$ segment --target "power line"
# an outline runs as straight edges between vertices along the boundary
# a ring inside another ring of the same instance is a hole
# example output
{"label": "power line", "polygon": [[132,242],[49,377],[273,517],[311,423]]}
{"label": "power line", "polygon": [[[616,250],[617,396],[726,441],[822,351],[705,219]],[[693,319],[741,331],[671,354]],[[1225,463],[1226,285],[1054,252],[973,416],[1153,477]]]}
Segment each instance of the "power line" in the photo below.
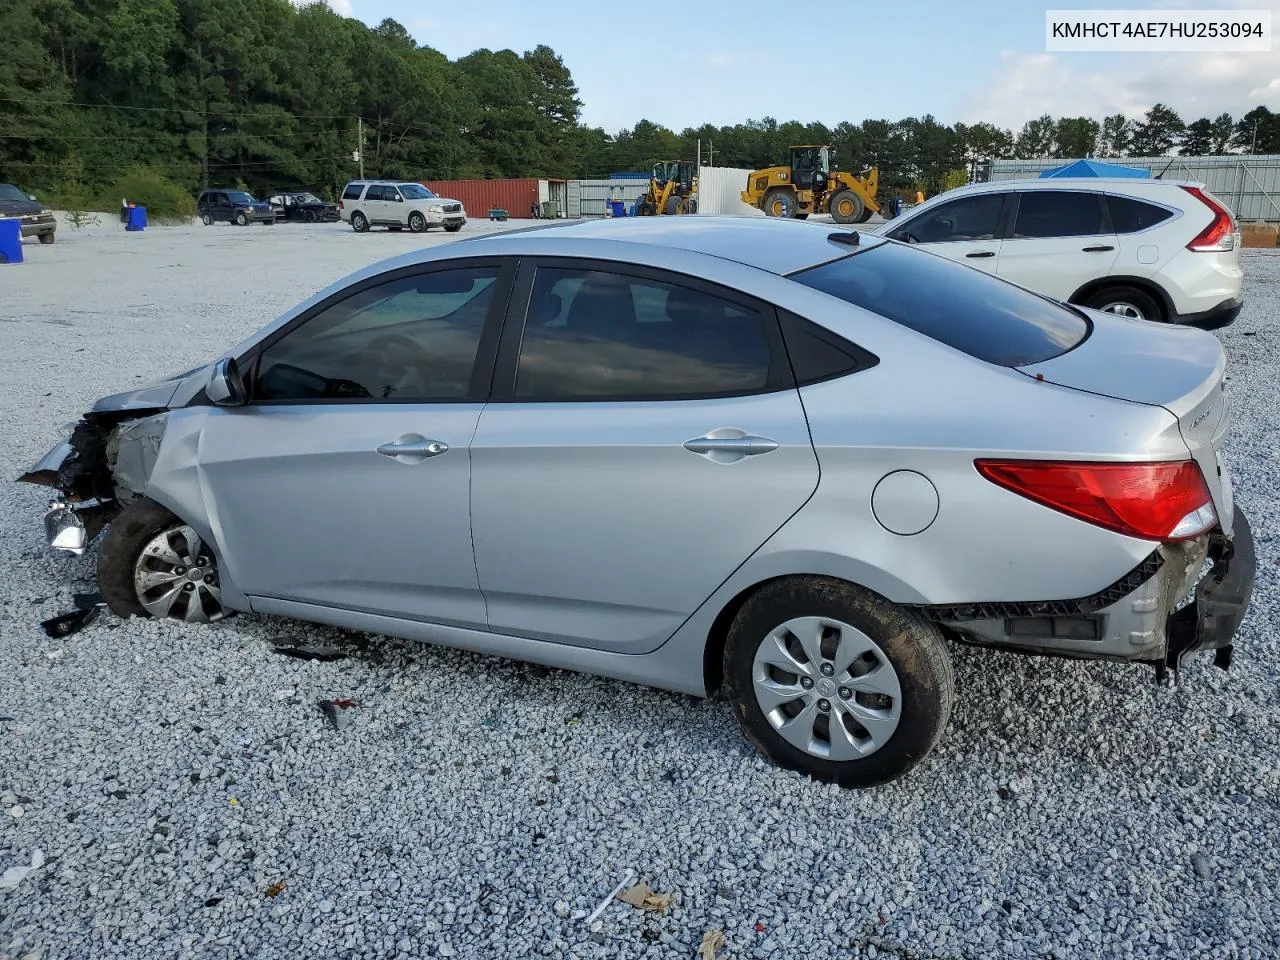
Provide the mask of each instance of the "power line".
{"label": "power line", "polygon": [[44,106],[70,106],[83,108],[106,109],[145,112],[194,114],[202,116],[231,117],[256,117],[264,119],[287,117],[294,119],[329,120],[358,120],[357,116],[337,115],[318,115],[292,114],[285,112],[269,115],[259,112],[225,113],[221,112],[179,107],[146,107],[88,103],[83,102],[0,97],[0,102],[17,103]]}

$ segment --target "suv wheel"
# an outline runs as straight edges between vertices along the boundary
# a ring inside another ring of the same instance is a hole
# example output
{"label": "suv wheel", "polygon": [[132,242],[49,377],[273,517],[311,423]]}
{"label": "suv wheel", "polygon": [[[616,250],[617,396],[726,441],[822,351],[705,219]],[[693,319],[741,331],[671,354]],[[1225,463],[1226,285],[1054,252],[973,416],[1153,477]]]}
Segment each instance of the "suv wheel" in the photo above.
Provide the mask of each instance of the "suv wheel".
{"label": "suv wheel", "polygon": [[248,226],[248,219],[246,213],[240,212],[236,214],[234,221],[237,226]]}
{"label": "suv wheel", "polygon": [[206,211],[205,213],[201,214],[201,220],[203,224],[207,226],[212,225],[214,221],[212,215]]}
{"label": "suv wheel", "polygon": [[352,228],[356,232],[366,232],[369,228],[369,223],[364,214],[359,211],[352,212],[350,220]]}
{"label": "suv wheel", "polygon": [[746,735],[774,763],[844,787],[870,787],[900,777],[927,756],[939,740],[952,710],[954,680],[946,644],[937,626],[850,583],[827,578],[787,576],[765,586],[746,601],[730,628],[724,655],[724,673],[733,708]]}
{"label": "suv wheel", "polygon": [[411,232],[418,233],[425,232],[428,227],[425,216],[421,212],[415,211],[410,214],[408,221],[408,225]]}
{"label": "suv wheel", "polygon": [[1082,305],[1105,312],[1136,319],[1155,321],[1161,321],[1165,319],[1164,313],[1156,299],[1144,291],[1130,286],[1117,285],[1103,288],[1089,296]]}

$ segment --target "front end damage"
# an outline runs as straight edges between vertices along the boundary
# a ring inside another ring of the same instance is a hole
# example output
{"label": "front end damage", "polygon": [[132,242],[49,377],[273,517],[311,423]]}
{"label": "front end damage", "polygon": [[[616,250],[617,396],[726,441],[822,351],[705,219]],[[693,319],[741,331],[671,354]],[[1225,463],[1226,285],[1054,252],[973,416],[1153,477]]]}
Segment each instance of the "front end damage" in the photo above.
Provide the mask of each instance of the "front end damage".
{"label": "front end damage", "polygon": [[1226,670],[1230,664],[1234,640],[1252,596],[1256,564],[1252,533],[1245,513],[1236,505],[1230,536],[1220,529],[1192,541],[1160,544],[1145,560],[1117,582],[1091,596],[1076,599],[1020,603],[996,603],[949,606],[922,605],[919,610],[962,642],[1025,653],[1152,664],[1161,679],[1168,668],[1179,669],[1194,652],[1215,651],[1214,664]]}
{"label": "front end damage", "polygon": [[143,495],[163,437],[168,410],[152,408],[88,412],[72,429],[69,434],[17,480],[49,487],[57,492],[44,513],[45,538],[51,547],[78,555],[82,555],[102,530],[131,500]]}

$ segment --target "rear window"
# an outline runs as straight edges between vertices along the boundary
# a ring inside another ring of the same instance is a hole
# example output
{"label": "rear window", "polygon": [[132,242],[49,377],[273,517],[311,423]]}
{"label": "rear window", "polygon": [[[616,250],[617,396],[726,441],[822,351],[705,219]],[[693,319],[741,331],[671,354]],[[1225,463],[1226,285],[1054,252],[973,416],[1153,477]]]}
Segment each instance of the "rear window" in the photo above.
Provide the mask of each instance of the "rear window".
{"label": "rear window", "polygon": [[1173,211],[1134,198],[1109,195],[1106,200],[1110,211],[1113,227],[1117,234],[1132,233],[1147,229],[1173,216]]}
{"label": "rear window", "polygon": [[353,183],[347,185],[341,197],[346,200],[352,200],[359,199],[363,188],[363,184]]}
{"label": "rear window", "polygon": [[986,362],[1012,367],[1045,361],[1062,354],[1081,342],[1089,331],[1089,323],[1077,313],[1015,285],[936,255],[893,243],[885,243],[853,255],[790,275],[791,279],[885,317]]}

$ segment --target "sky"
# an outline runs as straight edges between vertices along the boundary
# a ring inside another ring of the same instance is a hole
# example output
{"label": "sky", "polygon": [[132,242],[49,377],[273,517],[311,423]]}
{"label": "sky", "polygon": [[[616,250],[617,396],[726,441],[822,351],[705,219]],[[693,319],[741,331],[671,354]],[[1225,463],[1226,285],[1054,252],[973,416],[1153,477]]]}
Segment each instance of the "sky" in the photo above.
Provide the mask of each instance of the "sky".
{"label": "sky", "polygon": [[324,0],[337,11],[375,25],[387,16],[400,21],[419,42],[457,59],[479,48],[525,50],[545,42],[563,58],[579,87],[583,122],[614,133],[645,118],[677,130],[707,122],[718,126],[767,117],[834,124],[931,114],[942,123],[990,121],[1014,130],[1038,115],[1099,117],[1119,112],[1136,118],[1156,101],[1168,104],[1187,121],[1228,111],[1237,117],[1260,103],[1280,111],[1280,41],[1270,53],[1045,53],[1045,9],[1271,9],[1274,30],[1280,31],[1280,8],[1274,0],[1125,0],[1109,3],[1086,0],[913,0],[909,3],[830,0],[814,5],[763,0],[707,0],[666,4],[540,0],[481,0],[469,4],[436,0]]}

